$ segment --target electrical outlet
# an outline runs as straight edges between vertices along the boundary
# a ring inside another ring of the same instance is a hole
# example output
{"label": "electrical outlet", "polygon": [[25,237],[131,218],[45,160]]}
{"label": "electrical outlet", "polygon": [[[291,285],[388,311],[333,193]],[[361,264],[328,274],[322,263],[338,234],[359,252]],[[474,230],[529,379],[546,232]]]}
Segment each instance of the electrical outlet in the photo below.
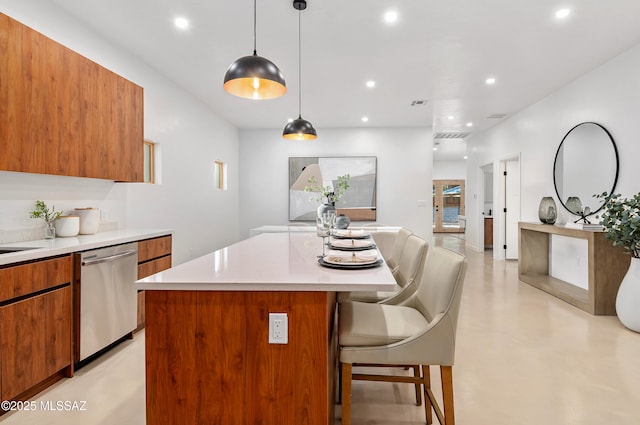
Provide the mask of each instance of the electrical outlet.
{"label": "electrical outlet", "polygon": [[288,344],[288,318],[287,313],[269,313],[269,344]]}

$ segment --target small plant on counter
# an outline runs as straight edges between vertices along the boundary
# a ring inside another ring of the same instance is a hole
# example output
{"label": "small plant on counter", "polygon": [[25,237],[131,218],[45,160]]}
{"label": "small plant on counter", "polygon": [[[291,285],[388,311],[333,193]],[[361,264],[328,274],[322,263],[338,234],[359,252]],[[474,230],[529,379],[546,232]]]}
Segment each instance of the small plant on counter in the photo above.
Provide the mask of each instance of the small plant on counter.
{"label": "small plant on counter", "polygon": [[49,225],[60,216],[62,212],[55,212],[55,206],[51,207],[53,208],[48,208],[45,202],[38,200],[36,202],[36,206],[34,210],[30,212],[30,217],[33,218],[43,219]]}
{"label": "small plant on counter", "polygon": [[604,229],[606,238],[613,241],[613,246],[623,246],[635,258],[640,258],[640,193],[636,194],[630,198],[622,198],[620,194],[613,194],[609,195],[605,192],[599,195],[594,195],[594,197],[604,200],[604,211],[601,215],[601,219],[600,223]]}
{"label": "small plant on counter", "polygon": [[317,197],[311,198],[311,200],[322,202],[326,199],[327,203],[334,205],[349,187],[350,175],[346,174],[342,176],[338,176],[338,179],[336,187],[330,186],[322,186],[313,175],[308,181],[308,185],[304,188],[305,192],[315,192],[320,195]]}

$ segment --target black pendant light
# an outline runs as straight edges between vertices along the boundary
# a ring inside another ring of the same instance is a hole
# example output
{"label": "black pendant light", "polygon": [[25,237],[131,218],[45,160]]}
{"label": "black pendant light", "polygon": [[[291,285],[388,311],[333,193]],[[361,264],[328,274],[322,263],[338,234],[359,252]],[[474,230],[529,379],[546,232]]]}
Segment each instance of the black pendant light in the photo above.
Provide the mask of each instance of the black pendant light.
{"label": "black pendant light", "polygon": [[302,89],[301,82],[301,15],[300,11],[306,9],[306,1],[302,0],[293,0],[293,7],[299,11],[299,90],[299,117],[286,125],[283,131],[283,138],[294,140],[312,140],[317,138],[317,133],[312,124],[301,117],[301,93]]}
{"label": "black pendant light", "polygon": [[248,99],[271,99],[279,97],[286,93],[286,85],[283,74],[274,63],[267,59],[257,55],[256,44],[256,0],[254,0],[254,46],[253,55],[240,58],[231,64],[226,72],[224,79],[224,90],[233,95]]}

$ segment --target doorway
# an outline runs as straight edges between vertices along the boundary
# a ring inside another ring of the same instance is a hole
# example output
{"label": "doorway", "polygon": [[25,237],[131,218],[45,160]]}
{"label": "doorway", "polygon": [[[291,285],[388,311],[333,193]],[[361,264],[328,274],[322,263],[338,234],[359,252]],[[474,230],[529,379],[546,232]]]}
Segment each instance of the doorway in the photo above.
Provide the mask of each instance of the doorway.
{"label": "doorway", "polygon": [[464,233],[466,225],[464,198],[465,200],[465,180],[433,180],[433,233]]}
{"label": "doorway", "polygon": [[500,194],[497,201],[501,204],[495,209],[500,212],[498,217],[500,225],[497,230],[498,234],[498,244],[502,249],[498,250],[494,250],[494,257],[501,260],[505,259],[510,260],[514,260],[518,259],[518,223],[520,220],[520,157],[516,156],[499,161],[499,168],[501,176],[499,180],[500,189]]}

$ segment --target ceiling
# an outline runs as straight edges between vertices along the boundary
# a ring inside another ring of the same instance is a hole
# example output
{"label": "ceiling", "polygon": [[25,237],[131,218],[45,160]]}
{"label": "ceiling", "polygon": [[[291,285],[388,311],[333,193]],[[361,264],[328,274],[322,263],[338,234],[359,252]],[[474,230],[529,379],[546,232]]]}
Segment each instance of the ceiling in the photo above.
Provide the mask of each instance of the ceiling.
{"label": "ceiling", "polygon": [[[302,116],[314,124],[321,140],[323,128],[432,126],[436,133],[470,133],[483,131],[506,118],[487,118],[494,114],[511,115],[542,98],[582,74],[640,42],[640,1],[636,0],[309,0],[307,9],[301,12],[302,32]],[[272,128],[280,132],[288,120],[298,114],[298,11],[292,8],[292,0],[257,0],[257,53],[273,61],[285,75],[288,91],[285,96],[272,100],[254,101],[237,98],[224,92],[222,84],[226,69],[237,58],[251,54],[253,47],[253,2],[249,0],[51,0],[114,43],[129,51],[200,99],[239,128]],[[459,159],[465,145],[464,139],[436,139],[441,143],[435,159]],[[190,20],[189,30],[178,30],[172,22],[179,15]],[[392,9],[398,12],[398,21],[392,25],[384,23],[383,14]],[[572,13],[564,20],[555,19],[555,11],[568,7]],[[366,88],[365,81],[376,80],[375,89]],[[496,78],[495,85],[486,85],[485,79]]]}

